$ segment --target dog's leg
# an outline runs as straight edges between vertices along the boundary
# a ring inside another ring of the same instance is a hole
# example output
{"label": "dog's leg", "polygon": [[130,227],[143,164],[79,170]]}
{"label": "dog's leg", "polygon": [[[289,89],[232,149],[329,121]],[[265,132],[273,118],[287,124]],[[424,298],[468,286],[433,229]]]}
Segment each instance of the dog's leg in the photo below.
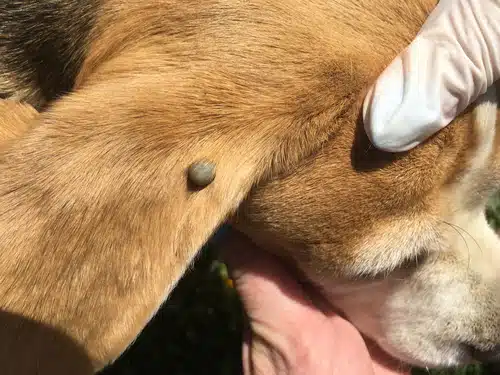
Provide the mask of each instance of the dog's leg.
{"label": "dog's leg", "polygon": [[[235,210],[254,184],[267,173],[306,152],[307,137],[296,136],[305,129],[312,136],[307,124],[281,121],[286,127],[268,122],[263,126],[249,115],[215,116],[209,112],[222,109],[218,104],[213,108],[197,93],[185,92],[184,77],[176,87],[171,75],[143,73],[96,81],[55,103],[27,134],[0,153],[0,307],[4,312],[28,319],[62,333],[83,348],[96,370],[117,357],[135,338],[175,285],[198,250],[218,226]],[[41,338],[29,340],[39,344],[14,352],[10,349],[19,336],[16,326],[0,333],[0,374],[30,375],[36,365],[38,374],[63,375],[76,372],[72,363],[59,356],[61,371],[53,369],[54,356],[39,355],[48,344]],[[216,164],[216,179],[202,190],[189,187],[186,174],[190,165],[199,160],[208,160]],[[327,131],[326,125],[313,130]]]}
{"label": "dog's leg", "polygon": [[[16,314],[3,309],[0,313],[0,341],[7,337],[7,343],[0,346],[0,355],[2,362],[0,368],[8,374],[29,374],[38,373],[38,368],[43,369],[44,373],[57,374],[70,373],[76,375],[86,375],[93,372],[91,363],[84,349],[62,332],[38,321],[27,318],[21,314]],[[0,153],[3,148],[8,147],[9,143],[20,137],[30,130],[35,120],[40,114],[30,105],[11,100],[0,100]],[[23,361],[19,353],[24,353],[28,357],[28,361]]]}

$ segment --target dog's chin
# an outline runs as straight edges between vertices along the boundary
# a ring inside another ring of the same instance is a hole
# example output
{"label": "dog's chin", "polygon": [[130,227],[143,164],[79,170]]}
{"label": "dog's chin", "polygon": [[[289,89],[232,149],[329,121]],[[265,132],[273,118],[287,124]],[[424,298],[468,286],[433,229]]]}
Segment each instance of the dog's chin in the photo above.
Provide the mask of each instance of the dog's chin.
{"label": "dog's chin", "polygon": [[448,344],[433,342],[430,340],[426,343],[422,341],[419,350],[406,350],[402,347],[398,348],[384,340],[375,340],[382,350],[391,356],[411,366],[423,368],[430,368],[434,369],[460,367],[470,364],[475,362],[472,357],[469,349],[465,346],[461,344]]}

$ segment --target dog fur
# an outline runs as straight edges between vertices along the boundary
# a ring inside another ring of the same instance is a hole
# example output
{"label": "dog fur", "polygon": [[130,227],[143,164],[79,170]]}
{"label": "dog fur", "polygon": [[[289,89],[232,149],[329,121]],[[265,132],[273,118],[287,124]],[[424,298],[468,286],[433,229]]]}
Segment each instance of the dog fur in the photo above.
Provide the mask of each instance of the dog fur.
{"label": "dog fur", "polygon": [[[0,308],[10,323],[0,343],[1,374],[89,374],[114,360],[134,339],[168,295],[197,252],[219,225],[228,220],[257,244],[295,263],[353,323],[391,354],[410,363],[431,366],[455,365],[469,362],[476,351],[486,353],[500,344],[500,327],[497,255],[500,242],[483,217],[487,199],[500,183],[498,139],[495,133],[497,93],[492,89],[453,124],[420,147],[398,156],[373,149],[363,131],[359,116],[365,91],[392,58],[413,39],[435,4],[433,0],[308,0],[166,0],[160,1],[140,0],[8,0],[0,4],[0,92],[2,97],[30,104],[41,112],[20,122],[23,134],[0,149]],[[190,190],[186,177],[188,165],[203,158],[217,164],[216,180],[203,190]],[[27,350],[12,352],[20,337]],[[60,353],[56,365],[47,353]],[[8,110],[6,123],[18,122]]]}

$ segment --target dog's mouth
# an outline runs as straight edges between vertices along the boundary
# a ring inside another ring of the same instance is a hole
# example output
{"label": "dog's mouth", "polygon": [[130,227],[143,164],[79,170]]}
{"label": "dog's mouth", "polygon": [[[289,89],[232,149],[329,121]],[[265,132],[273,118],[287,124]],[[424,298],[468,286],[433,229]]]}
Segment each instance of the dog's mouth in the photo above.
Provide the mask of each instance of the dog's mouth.
{"label": "dog's mouth", "polygon": [[[356,328],[365,338],[365,342],[370,345],[369,349],[377,353],[375,359],[381,358],[381,366],[388,366],[392,369],[401,370],[409,366],[413,367],[438,369],[463,367],[472,364],[496,362],[500,361],[500,348],[481,348],[472,344],[455,341],[446,341],[437,336],[422,337],[412,336],[411,340],[417,340],[421,341],[420,352],[412,349],[406,349],[401,345],[396,345],[392,343],[381,324],[376,312],[368,311],[371,305],[375,310],[375,305],[370,302],[366,305],[353,307],[354,301],[359,300],[359,296],[353,298],[352,294],[372,295],[377,292],[371,292],[370,288],[380,291],[389,280],[379,279],[371,282],[346,283],[342,285],[335,283],[337,290],[324,285],[320,288],[329,306],[333,306],[336,313],[353,324]],[[366,313],[357,313],[358,309],[365,310]],[[347,312],[338,306],[347,306]],[[378,351],[383,352],[382,356]]]}
{"label": "dog's mouth", "polygon": [[442,358],[438,361],[430,361],[420,360],[386,345],[378,343],[379,345],[385,352],[403,362],[412,366],[426,369],[433,368],[437,369],[442,368],[448,368],[459,367],[476,364],[500,363],[500,345],[487,350],[479,348],[473,345],[462,343],[457,344],[455,343],[441,344],[441,348],[447,347],[448,350],[442,349]]}
{"label": "dog's mouth", "polygon": [[385,373],[388,371],[394,374],[409,374],[411,369],[412,364],[409,362],[397,357],[392,355],[380,345],[371,339],[363,335],[368,350],[373,361],[373,366],[383,368]]}
{"label": "dog's mouth", "polygon": [[425,369],[443,369],[456,368],[469,365],[470,364],[484,362],[475,359],[472,355],[473,351],[473,348],[465,344],[456,344],[448,343],[448,345],[442,344],[437,344],[434,353],[433,359],[428,358],[422,359],[399,350],[387,343],[382,342],[378,342],[379,346],[389,355],[394,357],[410,366]]}

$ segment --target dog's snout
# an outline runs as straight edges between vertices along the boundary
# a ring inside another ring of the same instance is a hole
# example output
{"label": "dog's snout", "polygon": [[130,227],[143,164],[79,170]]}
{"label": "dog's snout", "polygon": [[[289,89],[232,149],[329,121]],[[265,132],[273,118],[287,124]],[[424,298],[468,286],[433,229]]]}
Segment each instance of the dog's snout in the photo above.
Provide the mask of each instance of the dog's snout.
{"label": "dog's snout", "polygon": [[473,347],[471,348],[471,352],[473,359],[483,363],[500,362],[500,343],[493,348],[489,350],[483,350]]}

